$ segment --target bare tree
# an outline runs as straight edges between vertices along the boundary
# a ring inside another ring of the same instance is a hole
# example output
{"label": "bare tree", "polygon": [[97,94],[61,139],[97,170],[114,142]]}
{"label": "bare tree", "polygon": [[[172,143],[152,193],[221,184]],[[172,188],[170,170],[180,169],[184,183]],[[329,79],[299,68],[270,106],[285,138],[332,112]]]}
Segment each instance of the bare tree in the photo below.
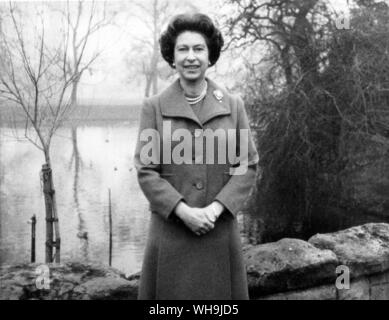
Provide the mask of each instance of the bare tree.
{"label": "bare tree", "polygon": [[[86,62],[90,66],[101,55],[102,51],[95,50],[90,58],[86,59],[86,50],[90,41],[92,36],[113,23],[115,17],[117,12],[107,7],[107,2],[85,1],[80,1],[74,2],[66,1],[66,7],[58,9],[55,6],[54,9],[60,12],[69,28],[70,48],[70,60],[68,66],[70,73],[75,76],[71,89],[71,100],[72,108],[78,107],[78,90],[80,81],[83,74],[89,68],[83,68]],[[73,120],[71,129],[73,150],[70,162],[70,167],[74,161],[74,173],[73,196],[79,220],[79,231],[76,235],[83,240],[86,234],[85,230],[85,221],[79,208],[78,190],[79,186],[79,173],[83,165],[80,153],[78,147],[78,130],[77,122]]]}
{"label": "bare tree", "polygon": [[146,34],[138,35],[132,34],[134,41],[132,45],[126,62],[130,73],[130,80],[136,79],[139,74],[143,75],[145,83],[145,90],[144,95],[147,96],[158,93],[158,80],[162,74],[168,77],[173,74],[168,68],[166,64],[161,61],[159,44],[158,40],[164,26],[172,16],[175,13],[179,10],[197,10],[195,6],[186,1],[153,0],[148,3],[139,1],[133,3],[135,13],[131,14],[131,17],[139,21],[140,24],[144,26],[143,30],[146,30]]}
{"label": "bare tree", "polygon": [[[0,31],[0,45],[2,52],[2,57],[0,61],[0,98],[4,101],[17,107],[21,110],[24,118],[24,137],[44,153],[45,161],[42,171],[46,209],[47,232],[46,251],[46,262],[53,262],[53,250],[55,246],[55,261],[60,262],[60,238],[56,200],[51,172],[51,163],[50,148],[53,136],[68,115],[73,105],[72,101],[74,84],[78,83],[80,76],[96,59],[98,55],[93,55],[90,59],[86,59],[84,54],[87,43],[86,39],[76,43],[80,50],[76,60],[71,59],[69,53],[74,47],[71,36],[71,26],[68,19],[58,19],[58,31],[53,39],[48,31],[48,24],[52,14],[47,5],[43,4],[27,10],[21,5],[10,3]],[[90,23],[90,18],[84,38],[88,37],[94,30],[95,25]],[[53,224],[55,229],[55,241],[53,241]],[[33,19],[27,15],[34,11]],[[68,9],[66,17],[70,17],[71,13]]]}
{"label": "bare tree", "polygon": [[87,59],[85,58],[86,54],[86,50],[91,39],[92,35],[109,25],[112,24],[117,12],[113,10],[108,10],[106,1],[96,3],[96,1],[85,1],[81,0],[76,2],[71,2],[68,0],[65,8],[59,9],[65,20],[68,27],[70,47],[70,58],[68,62],[68,67],[69,71],[74,77],[74,81],[72,82],[71,101],[73,106],[77,106],[78,89],[80,81],[84,71],[88,69],[95,60],[101,55],[102,51],[96,51]]}
{"label": "bare tree", "polygon": [[[230,0],[236,10],[227,20],[229,34],[233,40],[230,44],[242,48],[260,43],[269,49],[259,65],[247,65],[246,95],[254,124],[258,134],[258,147],[261,158],[262,175],[258,185],[257,203],[263,201],[274,209],[266,219],[288,220],[282,228],[283,236],[292,236],[303,233],[309,235],[311,223],[320,216],[324,209],[343,206],[342,175],[346,174],[348,164],[350,163],[353,137],[385,143],[388,137],[387,106],[387,92],[388,58],[387,51],[388,5],[381,1],[366,0],[356,1],[358,5],[351,12],[351,30],[336,29],[335,16],[326,0],[278,0],[254,1]],[[299,219],[304,224],[295,224]],[[283,201],[274,201],[278,197]],[[290,233],[284,234],[288,228]]]}

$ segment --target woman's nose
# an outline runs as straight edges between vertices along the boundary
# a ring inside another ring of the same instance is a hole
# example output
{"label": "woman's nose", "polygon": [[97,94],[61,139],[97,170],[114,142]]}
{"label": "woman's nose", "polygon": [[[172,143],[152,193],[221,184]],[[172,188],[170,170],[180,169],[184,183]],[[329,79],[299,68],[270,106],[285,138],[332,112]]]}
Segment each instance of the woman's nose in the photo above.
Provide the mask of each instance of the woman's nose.
{"label": "woman's nose", "polygon": [[187,57],[187,60],[195,60],[195,56],[193,50],[189,50]]}

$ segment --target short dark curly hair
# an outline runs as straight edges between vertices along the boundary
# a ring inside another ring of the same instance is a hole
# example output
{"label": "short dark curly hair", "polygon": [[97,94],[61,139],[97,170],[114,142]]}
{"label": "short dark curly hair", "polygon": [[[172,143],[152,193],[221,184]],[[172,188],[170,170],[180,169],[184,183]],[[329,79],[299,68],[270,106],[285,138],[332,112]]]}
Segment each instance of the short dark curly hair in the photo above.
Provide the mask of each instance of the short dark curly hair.
{"label": "short dark curly hair", "polygon": [[208,45],[210,66],[213,66],[217,61],[220,55],[221,49],[224,45],[224,41],[221,33],[208,16],[200,13],[187,13],[174,16],[169,23],[167,29],[161,35],[159,40],[162,57],[166,60],[171,67],[173,67],[174,57],[174,50],[177,37],[183,32],[188,31],[192,31],[197,32],[203,35]]}

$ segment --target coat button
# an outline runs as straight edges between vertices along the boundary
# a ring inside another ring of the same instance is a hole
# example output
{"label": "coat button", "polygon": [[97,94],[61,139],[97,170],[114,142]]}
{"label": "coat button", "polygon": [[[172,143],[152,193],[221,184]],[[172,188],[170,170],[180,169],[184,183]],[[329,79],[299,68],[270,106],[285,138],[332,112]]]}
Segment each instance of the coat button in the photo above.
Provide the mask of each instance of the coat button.
{"label": "coat button", "polygon": [[204,187],[204,185],[202,181],[200,181],[195,184],[195,185],[198,190],[202,190]]}

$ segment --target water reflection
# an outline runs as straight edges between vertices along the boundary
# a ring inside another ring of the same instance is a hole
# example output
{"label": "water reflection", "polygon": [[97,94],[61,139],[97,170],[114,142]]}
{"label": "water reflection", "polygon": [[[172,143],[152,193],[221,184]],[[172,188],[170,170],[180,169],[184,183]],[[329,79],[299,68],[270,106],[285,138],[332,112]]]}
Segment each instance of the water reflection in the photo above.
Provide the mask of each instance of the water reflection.
{"label": "water reflection", "polygon": [[80,207],[79,199],[78,195],[79,183],[79,177],[80,171],[83,166],[83,161],[82,161],[78,146],[77,131],[78,126],[74,125],[71,128],[71,138],[73,149],[71,158],[69,164],[70,171],[73,163],[74,163],[74,168],[73,191],[73,196],[76,214],[78,218],[78,229],[77,236],[80,240],[80,251],[81,255],[79,259],[81,261],[88,262],[88,234],[85,222],[82,211]]}
{"label": "water reflection", "polygon": [[[137,133],[137,122],[105,125],[72,126],[61,128],[53,140],[52,151],[53,180],[57,196],[62,245],[61,254],[62,261],[71,260],[98,262],[108,264],[109,245],[108,200],[108,188],[111,188],[112,198],[113,233],[113,266],[127,273],[137,272],[140,268],[146,239],[149,215],[147,202],[138,186],[133,168],[132,159]],[[14,140],[11,128],[1,128],[0,160],[0,202],[0,263],[28,262],[30,258],[30,226],[26,222],[35,213],[37,217],[37,262],[44,262],[45,221],[44,202],[40,184],[39,173],[44,160],[41,152],[27,142]]]}
{"label": "water reflection", "polygon": [[[58,211],[61,234],[61,261],[71,260],[109,264],[109,238],[108,189],[111,189],[113,236],[113,247],[112,266],[129,274],[138,272],[141,268],[150,215],[147,202],[137,183],[135,170],[132,162],[138,130],[138,121],[118,123],[87,125],[76,124],[61,128],[53,139],[51,151],[54,186],[57,194]],[[30,226],[26,223],[34,213],[37,217],[36,248],[36,262],[44,262],[45,224],[44,202],[40,184],[39,173],[45,157],[28,142],[13,139],[11,129],[1,128],[0,161],[0,251],[1,263],[27,262],[30,258]],[[242,233],[243,243],[257,244],[267,240],[266,235],[268,226],[283,228],[273,215],[269,215],[273,219],[269,224],[263,210],[254,210],[262,214],[257,218],[247,214],[239,214],[238,220]]]}

